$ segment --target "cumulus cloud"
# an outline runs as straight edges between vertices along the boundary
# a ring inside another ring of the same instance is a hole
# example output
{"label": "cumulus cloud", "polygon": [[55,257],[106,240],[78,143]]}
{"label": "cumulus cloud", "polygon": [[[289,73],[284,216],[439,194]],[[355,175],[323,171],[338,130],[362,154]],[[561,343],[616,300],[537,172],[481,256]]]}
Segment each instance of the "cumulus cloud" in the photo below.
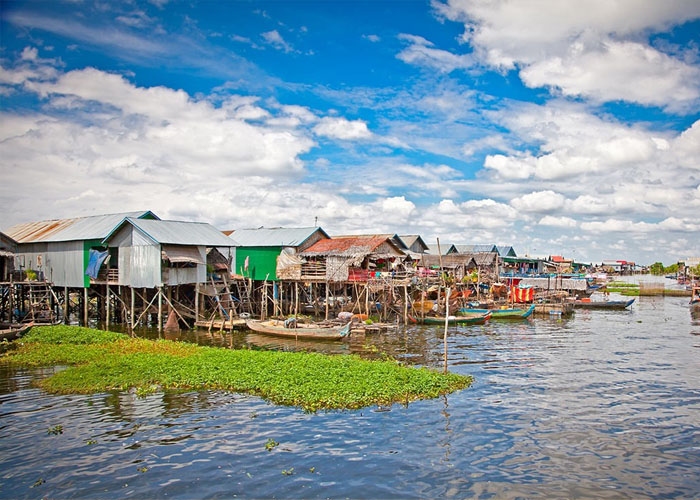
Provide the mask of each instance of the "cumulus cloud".
{"label": "cumulus cloud", "polygon": [[504,71],[519,70],[524,84],[533,87],[552,87],[569,96],[579,96],[603,102],[621,100],[664,107],[676,111],[693,110],[700,94],[699,71],[674,55],[665,53],[640,40],[649,33],[700,18],[700,4],[693,1],[665,3],[654,0],[626,0],[615,2],[596,0],[578,3],[536,0],[483,2],[478,0],[450,0],[446,3],[438,2],[433,3],[439,14],[451,20],[464,23],[465,29],[462,40],[472,46],[478,58],[484,63]]}
{"label": "cumulus cloud", "polygon": [[560,209],[565,206],[566,199],[562,194],[547,190],[548,191],[533,192],[520,197],[516,198],[511,201],[511,205],[516,209],[524,212],[545,213]]}
{"label": "cumulus cloud", "polygon": [[350,120],[340,117],[323,117],[313,129],[317,135],[337,139],[348,140],[369,139],[372,135],[364,121],[360,120]]}

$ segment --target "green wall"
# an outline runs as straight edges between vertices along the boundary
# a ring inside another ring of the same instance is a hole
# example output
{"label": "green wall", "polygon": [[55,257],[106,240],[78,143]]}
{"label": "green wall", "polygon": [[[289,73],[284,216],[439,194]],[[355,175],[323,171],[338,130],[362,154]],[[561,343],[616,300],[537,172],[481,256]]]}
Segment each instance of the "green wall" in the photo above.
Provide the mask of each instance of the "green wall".
{"label": "green wall", "polygon": [[[277,258],[281,252],[282,247],[238,247],[236,250],[236,265],[233,272],[239,274],[257,281],[277,281],[276,268]],[[249,257],[249,263],[247,271],[243,269],[246,257]]]}

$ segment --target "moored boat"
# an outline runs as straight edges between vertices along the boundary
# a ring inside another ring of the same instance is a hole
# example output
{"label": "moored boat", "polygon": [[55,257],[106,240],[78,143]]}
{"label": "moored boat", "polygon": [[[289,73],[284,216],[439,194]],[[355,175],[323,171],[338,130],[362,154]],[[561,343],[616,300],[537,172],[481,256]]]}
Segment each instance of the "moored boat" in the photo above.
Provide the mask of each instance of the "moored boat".
{"label": "moored boat", "polygon": [[584,300],[578,300],[574,301],[574,307],[582,309],[613,309],[622,310],[627,308],[632,305],[635,300],[634,298],[626,300],[606,300],[602,301]]}
{"label": "moored boat", "polygon": [[504,319],[525,319],[531,316],[535,309],[535,304],[532,304],[528,309],[511,307],[512,308],[494,309],[462,308],[459,310],[459,314],[472,313],[478,313],[483,314],[487,312],[491,312],[491,320]]}
{"label": "moored boat", "polygon": [[700,285],[692,288],[690,304],[690,309],[692,313],[696,314],[700,314]]}
{"label": "moored boat", "polygon": [[24,324],[20,324],[4,325],[8,327],[0,329],[0,340],[14,340],[19,338],[30,330],[34,325],[33,323],[26,323]]}
{"label": "moored boat", "polygon": [[490,310],[485,313],[476,313],[464,315],[443,317],[430,316],[420,317],[416,317],[416,318],[409,316],[409,321],[416,323],[428,325],[443,325],[447,322],[448,325],[460,325],[483,324],[487,322],[492,317],[492,313]]}
{"label": "moored boat", "polygon": [[259,333],[284,337],[310,339],[339,340],[345,338],[350,334],[351,322],[341,325],[327,325],[299,326],[296,321],[282,320],[264,320],[266,321],[246,319],[246,326],[250,329]]}

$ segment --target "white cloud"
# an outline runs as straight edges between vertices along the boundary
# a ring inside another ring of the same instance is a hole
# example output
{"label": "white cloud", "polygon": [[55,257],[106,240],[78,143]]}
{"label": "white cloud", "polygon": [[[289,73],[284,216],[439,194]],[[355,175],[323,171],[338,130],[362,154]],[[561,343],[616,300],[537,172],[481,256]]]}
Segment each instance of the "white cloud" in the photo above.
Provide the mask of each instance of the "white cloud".
{"label": "white cloud", "polygon": [[516,209],[523,212],[545,213],[558,210],[564,207],[566,200],[564,196],[548,189],[547,191],[533,192],[511,200],[511,205]]}
{"label": "white cloud", "polygon": [[323,117],[313,130],[317,135],[332,138],[346,140],[370,139],[372,135],[364,121],[360,120],[355,120],[351,121],[341,117]]}
{"label": "white cloud", "polygon": [[554,217],[548,215],[539,220],[538,224],[548,226],[563,228],[575,228],[578,224],[576,220],[572,218],[568,217]]}
{"label": "white cloud", "polygon": [[292,46],[287,42],[284,39],[281,35],[276,29],[271,31],[260,34],[267,44],[277,49],[288,53],[293,51]]}
{"label": "white cloud", "polygon": [[457,55],[445,50],[433,48],[433,43],[421,37],[413,35],[402,34],[399,38],[410,43],[408,46],[396,56],[405,63],[436,69],[441,72],[448,73],[458,69],[465,70],[471,68],[474,64],[474,60],[472,56],[468,54],[463,54]]}
{"label": "white cloud", "polygon": [[516,2],[501,0],[486,2],[475,0],[450,0],[446,3],[434,2],[435,9],[448,19],[465,23],[463,41],[472,45],[478,58],[486,64],[504,70],[519,70],[524,83],[532,87],[556,87],[565,95],[580,96],[602,102],[622,100],[648,105],[656,105],[679,111],[695,109],[700,95],[700,72],[680,58],[665,54],[641,41],[642,37],[700,17],[700,3],[692,1],[666,3],[653,0],[641,0],[566,2],[555,0],[520,0]]}

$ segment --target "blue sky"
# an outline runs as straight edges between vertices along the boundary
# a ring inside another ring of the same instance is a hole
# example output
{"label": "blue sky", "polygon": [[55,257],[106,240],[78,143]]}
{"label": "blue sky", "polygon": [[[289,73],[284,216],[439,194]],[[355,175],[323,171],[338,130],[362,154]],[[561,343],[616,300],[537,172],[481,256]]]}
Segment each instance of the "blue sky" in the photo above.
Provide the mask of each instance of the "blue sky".
{"label": "blue sky", "polygon": [[0,6],[0,230],[27,221],[149,209],[163,218],[209,222],[221,229],[321,225],[329,234],[378,233],[419,234],[428,242],[511,244],[519,255],[564,255],[587,263],[619,258],[645,264],[661,261],[668,265],[700,253],[700,2],[643,0],[399,1],[64,1],[1,1]]}

